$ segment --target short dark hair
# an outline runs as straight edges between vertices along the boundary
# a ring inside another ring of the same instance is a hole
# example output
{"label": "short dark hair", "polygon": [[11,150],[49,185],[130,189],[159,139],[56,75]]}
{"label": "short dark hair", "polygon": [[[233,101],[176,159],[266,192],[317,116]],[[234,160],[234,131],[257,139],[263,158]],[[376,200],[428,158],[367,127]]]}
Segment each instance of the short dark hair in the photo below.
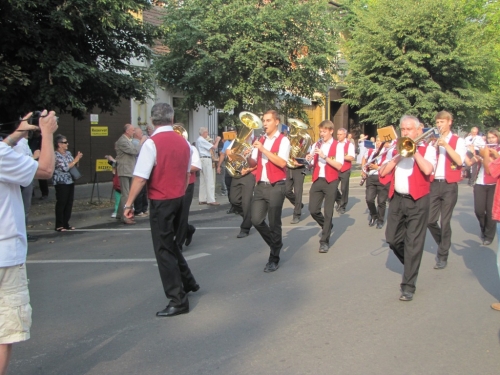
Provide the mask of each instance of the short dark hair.
{"label": "short dark hair", "polygon": [[328,120],[323,120],[319,125],[320,130],[322,128],[330,130],[334,130],[334,123],[332,121]]}
{"label": "short dark hair", "polygon": [[157,126],[160,125],[172,125],[174,118],[174,110],[170,104],[164,103],[157,103],[152,107],[151,112],[151,120],[153,124]]}
{"label": "short dark hair", "polygon": [[54,148],[56,149],[58,148],[58,144],[63,140],[66,139],[67,141],[67,137],[61,134],[57,134],[54,138]]}
{"label": "short dark hair", "polygon": [[264,115],[268,114],[272,114],[272,115],[275,120],[279,120],[279,115],[277,111],[275,110],[267,110],[264,114]]}

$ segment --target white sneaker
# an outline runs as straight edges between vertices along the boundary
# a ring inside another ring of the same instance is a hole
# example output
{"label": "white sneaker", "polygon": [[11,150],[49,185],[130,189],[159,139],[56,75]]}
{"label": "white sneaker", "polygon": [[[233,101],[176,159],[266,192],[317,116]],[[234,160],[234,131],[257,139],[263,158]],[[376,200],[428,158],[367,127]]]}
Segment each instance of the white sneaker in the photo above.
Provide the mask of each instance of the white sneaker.
{"label": "white sneaker", "polygon": [[111,218],[116,218],[117,214],[118,213],[112,213],[111,216]]}

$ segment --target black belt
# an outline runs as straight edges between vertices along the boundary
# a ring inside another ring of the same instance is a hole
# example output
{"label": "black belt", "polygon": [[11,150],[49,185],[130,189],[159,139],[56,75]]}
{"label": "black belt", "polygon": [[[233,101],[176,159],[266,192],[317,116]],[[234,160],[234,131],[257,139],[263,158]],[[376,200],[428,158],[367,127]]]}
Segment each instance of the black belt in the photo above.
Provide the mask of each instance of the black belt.
{"label": "black belt", "polygon": [[200,158],[211,158],[211,156],[200,156]]}
{"label": "black belt", "polygon": [[273,183],[263,181],[259,181],[258,184],[261,185],[269,185],[273,186],[278,185],[284,185],[285,183],[285,181],[281,180],[283,181],[280,181]]}
{"label": "black belt", "polygon": [[433,182],[446,182],[446,179],[434,179]]}
{"label": "black belt", "polygon": [[400,196],[398,197],[406,198],[414,200],[412,196],[409,194],[402,194],[395,191],[395,195]]}

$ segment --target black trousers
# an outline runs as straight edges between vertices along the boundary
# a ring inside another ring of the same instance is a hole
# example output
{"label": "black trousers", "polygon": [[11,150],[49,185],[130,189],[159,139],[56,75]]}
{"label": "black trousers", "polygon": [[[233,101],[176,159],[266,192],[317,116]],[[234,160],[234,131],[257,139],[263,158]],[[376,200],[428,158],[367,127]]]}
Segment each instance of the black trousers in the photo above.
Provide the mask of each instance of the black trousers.
{"label": "black trousers", "polygon": [[[254,193],[254,199],[252,204],[251,217],[252,223],[270,248],[269,262],[273,262],[278,263],[280,259],[279,257],[280,251],[283,245],[282,238],[282,224],[281,219],[282,209],[285,197],[285,184],[283,180],[273,185],[259,183],[255,186]],[[269,220],[269,226],[265,220],[267,215]]]}
{"label": "black trousers", "polygon": [[43,196],[48,196],[49,194],[48,180],[39,179],[38,181],[40,190],[43,198]]}
{"label": "black trousers", "polygon": [[176,242],[180,250],[181,249],[186,239],[188,233],[194,233],[195,227],[189,224],[188,222],[190,207],[193,199],[194,191],[194,183],[188,185],[184,196],[182,209],[178,227],[176,230]]}
{"label": "black trousers", "polygon": [[[387,202],[390,184],[383,185],[380,181],[378,174],[369,176],[366,181],[366,202],[371,216],[377,218],[377,223],[384,223]],[[375,204],[375,198],[377,198],[377,207]]]}
{"label": "black trousers", "polygon": [[242,232],[248,233],[250,231],[252,224],[252,202],[255,184],[255,176],[251,172],[239,178],[232,178],[230,190],[229,200],[236,212],[241,213],[243,220],[240,226]]}
{"label": "black trousers", "polygon": [[395,193],[391,201],[389,206],[386,230],[386,241],[394,253],[404,266],[404,269],[401,286],[401,291],[414,292],[419,269],[424,248],[429,210],[430,195],[428,194],[416,201],[409,197],[404,197]]}
{"label": "black trousers", "polygon": [[336,202],[338,205],[338,209],[340,209],[345,210],[348,202],[349,190],[349,185],[350,179],[351,169],[348,170],[344,172],[339,172],[339,183],[340,189],[337,190],[337,193]]}
{"label": "black trousers", "polygon": [[137,196],[134,202],[134,208],[135,214],[143,213],[148,211],[147,186],[145,185]]}
{"label": "black trousers", "polygon": [[231,176],[227,170],[226,169],[224,177],[224,181],[227,191],[227,195],[229,198],[230,194],[231,185],[233,177]]}
{"label": "black trousers", "polygon": [[475,214],[479,222],[482,237],[486,241],[493,241],[496,231],[496,222],[492,218],[492,209],[496,185],[485,185],[475,184],[473,188],[474,196],[474,204]]}
{"label": "black trousers", "polygon": [[[311,186],[309,194],[309,210],[313,218],[322,228],[322,232],[320,242],[320,244],[329,244],[329,241],[331,233],[331,226],[334,206],[337,194],[339,180],[332,181],[331,183],[328,183],[325,178],[318,178]],[[320,211],[324,200],[324,214]]]}
{"label": "black trousers", "polygon": [[292,205],[294,205],[293,217],[300,217],[302,208],[302,201],[303,187],[305,176],[306,175],[302,173],[305,171],[305,167],[301,167],[297,168],[287,168],[285,187],[286,185],[285,195]]}
{"label": "black trousers", "polygon": [[184,197],[168,200],[150,200],[150,220],[152,240],[161,280],[165,294],[170,300],[169,306],[177,307],[187,302],[187,296],[184,290],[183,286],[191,286],[197,283],[192,274],[186,261],[179,249],[175,241],[176,232],[183,209]]}
{"label": "black trousers", "polygon": [[[437,261],[447,261],[450,247],[451,247],[451,238],[452,232],[450,223],[452,214],[458,198],[458,183],[453,183],[449,184],[445,181],[436,181],[436,180],[431,183],[429,216],[428,221],[428,227],[430,232],[438,246],[437,255]],[[440,219],[440,226],[438,223],[438,219]]]}
{"label": "black trousers", "polygon": [[54,186],[56,194],[56,202],[55,209],[56,219],[55,228],[69,228],[70,226],[69,221],[71,217],[74,198],[74,184],[58,184]]}

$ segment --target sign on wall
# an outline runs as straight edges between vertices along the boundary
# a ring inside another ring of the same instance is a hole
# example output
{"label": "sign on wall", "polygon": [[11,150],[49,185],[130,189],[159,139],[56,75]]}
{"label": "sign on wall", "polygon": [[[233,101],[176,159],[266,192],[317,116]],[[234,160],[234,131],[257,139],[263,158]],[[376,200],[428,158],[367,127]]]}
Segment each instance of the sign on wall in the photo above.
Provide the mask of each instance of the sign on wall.
{"label": "sign on wall", "polygon": [[91,126],[91,136],[108,136],[108,127],[106,126]]}

